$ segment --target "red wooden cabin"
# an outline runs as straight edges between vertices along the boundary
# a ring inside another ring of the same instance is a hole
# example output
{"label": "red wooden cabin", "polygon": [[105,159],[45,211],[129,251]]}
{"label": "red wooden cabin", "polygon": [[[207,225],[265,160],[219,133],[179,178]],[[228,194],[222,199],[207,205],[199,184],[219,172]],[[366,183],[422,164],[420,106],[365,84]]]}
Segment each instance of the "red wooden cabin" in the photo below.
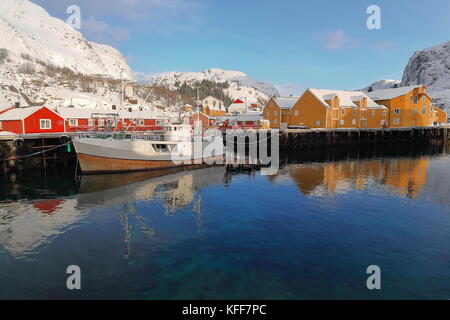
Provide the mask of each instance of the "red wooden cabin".
{"label": "red wooden cabin", "polygon": [[64,118],[54,111],[44,106],[38,106],[36,107],[12,108],[0,114],[0,131],[6,131],[18,134],[56,133],[61,133],[65,132],[65,123]]}

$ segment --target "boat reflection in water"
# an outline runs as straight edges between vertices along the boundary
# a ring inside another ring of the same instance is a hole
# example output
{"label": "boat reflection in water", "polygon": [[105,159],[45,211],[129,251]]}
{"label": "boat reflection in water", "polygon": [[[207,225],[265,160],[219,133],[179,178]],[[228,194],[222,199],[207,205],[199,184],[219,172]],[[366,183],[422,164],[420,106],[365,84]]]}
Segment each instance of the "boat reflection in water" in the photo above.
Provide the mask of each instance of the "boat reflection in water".
{"label": "boat reflection in water", "polygon": [[[103,211],[109,212],[119,207],[119,218],[126,234],[125,238],[129,251],[130,239],[129,232],[131,227],[126,221],[131,214],[140,226],[142,231],[151,237],[158,231],[145,224],[143,217],[136,208],[136,204],[149,201],[153,199],[161,199],[165,209],[165,214],[170,214],[191,204],[197,221],[197,226],[201,226],[201,196],[200,189],[208,185],[219,184],[223,181],[225,173],[225,167],[201,167],[197,169],[188,171],[182,168],[178,168],[136,173],[88,176],[83,176],[80,181],[79,194],[71,197],[64,197],[47,195],[38,199],[23,199],[1,203],[0,208],[0,244],[13,256],[17,259],[23,258],[29,260],[38,254],[43,245],[50,242],[70,230],[97,209],[111,208]],[[46,194],[53,192],[46,190]]]}

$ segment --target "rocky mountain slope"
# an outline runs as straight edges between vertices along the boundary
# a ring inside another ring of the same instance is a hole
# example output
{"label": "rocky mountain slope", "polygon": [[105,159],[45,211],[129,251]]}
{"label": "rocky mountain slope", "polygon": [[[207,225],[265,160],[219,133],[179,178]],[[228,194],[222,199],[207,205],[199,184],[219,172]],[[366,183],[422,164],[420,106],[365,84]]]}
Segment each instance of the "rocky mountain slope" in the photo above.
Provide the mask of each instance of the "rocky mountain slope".
{"label": "rocky mountain slope", "polygon": [[172,72],[160,75],[154,78],[151,82],[154,84],[167,86],[171,89],[176,89],[184,83],[192,86],[204,80],[220,83],[227,83],[229,84],[228,88],[224,89],[224,93],[231,97],[233,99],[247,99],[248,102],[257,102],[263,100],[267,100],[273,96],[278,96],[279,94],[275,86],[267,82],[258,81],[250,78],[244,73],[237,71],[232,71],[215,68],[211,68],[200,72]]}
{"label": "rocky mountain slope", "polygon": [[430,93],[438,105],[444,105],[448,111],[450,108],[450,41],[445,43],[415,52],[409,61],[405,69],[401,85],[404,86],[422,84],[426,85]]}
{"label": "rocky mountain slope", "polygon": [[373,90],[392,88],[396,85],[398,86],[425,85],[428,87],[428,92],[434,100],[436,105],[450,112],[450,41],[443,44],[417,51],[411,57],[404,71],[402,80],[382,80],[375,82],[363,89],[366,92],[371,86]]}
{"label": "rocky mountain slope", "polygon": [[88,75],[101,75],[105,77],[119,79],[122,72],[125,79],[133,79],[132,72],[121,53],[112,47],[87,41],[80,32],[74,30],[61,20],[51,17],[43,8],[26,0],[0,0],[0,55],[1,71],[13,71],[22,68],[41,70],[49,66],[53,66],[61,68],[68,68],[74,71]]}

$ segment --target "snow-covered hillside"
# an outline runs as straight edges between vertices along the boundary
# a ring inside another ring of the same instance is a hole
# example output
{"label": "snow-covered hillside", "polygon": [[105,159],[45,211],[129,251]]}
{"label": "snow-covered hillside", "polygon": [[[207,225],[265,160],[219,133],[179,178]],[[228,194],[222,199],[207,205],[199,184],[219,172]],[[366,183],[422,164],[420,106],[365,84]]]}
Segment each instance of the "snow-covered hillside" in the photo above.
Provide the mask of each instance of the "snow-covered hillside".
{"label": "snow-covered hillside", "polygon": [[446,109],[450,111],[450,41],[443,44],[435,46],[415,52],[414,54],[410,59],[406,68],[405,69],[402,81],[402,85],[406,86],[411,85],[423,84],[427,86],[431,95],[436,101],[438,105],[445,105]]}
{"label": "snow-covered hillside", "polygon": [[38,70],[48,65],[69,68],[74,71],[89,75],[100,75],[110,78],[120,78],[122,72],[125,79],[133,79],[132,72],[124,58],[118,50],[106,45],[102,45],[87,41],[80,32],[74,30],[61,20],[51,17],[43,8],[26,0],[0,0],[0,49],[6,49],[8,58],[3,60],[1,70],[13,71],[26,66]]}
{"label": "snow-covered hillside", "polygon": [[386,79],[388,80],[380,80],[373,83],[361,90],[362,91],[368,91],[370,87],[373,90],[377,90],[393,88],[396,86],[394,85],[400,86],[401,82],[400,80],[392,80]]}
{"label": "snow-covered hillside", "polygon": [[259,81],[249,78],[246,74],[239,71],[232,71],[215,68],[211,68],[200,72],[171,72],[160,75],[154,78],[151,82],[158,85],[168,86],[172,89],[176,89],[176,84],[186,83],[189,85],[206,80],[221,83],[229,82],[229,88],[223,90],[225,93],[234,99],[247,99],[248,102],[258,102],[258,100],[267,100],[273,96],[280,96],[274,85],[266,82]]}

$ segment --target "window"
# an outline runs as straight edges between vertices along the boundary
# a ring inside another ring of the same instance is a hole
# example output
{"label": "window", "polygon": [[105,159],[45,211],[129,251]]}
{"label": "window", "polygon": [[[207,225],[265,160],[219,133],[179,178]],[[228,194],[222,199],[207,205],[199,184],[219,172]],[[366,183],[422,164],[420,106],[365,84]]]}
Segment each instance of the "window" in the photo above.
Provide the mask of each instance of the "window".
{"label": "window", "polygon": [[95,120],[93,119],[88,119],[88,126],[93,127],[95,124]]}
{"label": "window", "polygon": [[274,116],[277,116],[277,111],[274,111]]}
{"label": "window", "polygon": [[0,130],[4,129],[3,128],[2,122],[0,120]]}
{"label": "window", "polygon": [[318,126],[322,125],[321,124],[321,122],[322,121],[319,120],[315,121],[315,125]]}
{"label": "window", "polygon": [[410,95],[410,101],[413,101],[413,95]]}
{"label": "window", "polygon": [[156,125],[161,125],[162,123],[162,121],[160,120],[156,120]]}
{"label": "window", "polygon": [[394,124],[397,125],[400,123],[400,119],[398,118],[394,118],[393,121]]}
{"label": "window", "polygon": [[371,114],[373,118],[376,114],[376,110],[372,110]]}
{"label": "window", "polygon": [[274,124],[277,124],[278,123],[278,119],[274,119]]}
{"label": "window", "polygon": [[69,126],[73,126],[74,127],[78,126],[78,120],[76,119],[69,119]]}
{"label": "window", "polygon": [[356,119],[352,119],[352,125],[356,125]]}
{"label": "window", "polygon": [[416,115],[417,114],[417,110],[415,109],[412,110],[413,115]]}
{"label": "window", "polygon": [[422,98],[422,102],[426,103],[424,102],[426,102],[426,97],[424,95]]}
{"label": "window", "polygon": [[205,105],[208,106],[209,104],[208,100],[205,100]]}
{"label": "window", "polygon": [[423,106],[422,109],[422,114],[425,115],[427,111],[427,107],[425,106]]}
{"label": "window", "polygon": [[295,116],[298,116],[299,115],[299,111],[297,110],[295,110],[294,113]]}
{"label": "window", "polygon": [[340,121],[340,125],[344,125],[345,121],[344,123],[344,119],[341,119]]}
{"label": "window", "polygon": [[400,115],[400,109],[398,108],[394,108],[394,115]]}
{"label": "window", "polygon": [[343,109],[341,109],[341,114],[344,115],[345,114],[345,110]]}
{"label": "window", "polygon": [[357,109],[356,108],[352,110],[354,111],[352,113],[355,117],[357,114]]}
{"label": "window", "polygon": [[51,129],[51,120],[47,119],[40,119],[40,129]]}
{"label": "window", "polygon": [[143,126],[144,124],[144,119],[137,119],[137,125],[139,126]]}
{"label": "window", "polygon": [[270,112],[268,110],[266,113],[267,117],[270,117]]}
{"label": "window", "polygon": [[104,126],[105,124],[105,120],[103,119],[99,119],[98,122],[98,126]]}

